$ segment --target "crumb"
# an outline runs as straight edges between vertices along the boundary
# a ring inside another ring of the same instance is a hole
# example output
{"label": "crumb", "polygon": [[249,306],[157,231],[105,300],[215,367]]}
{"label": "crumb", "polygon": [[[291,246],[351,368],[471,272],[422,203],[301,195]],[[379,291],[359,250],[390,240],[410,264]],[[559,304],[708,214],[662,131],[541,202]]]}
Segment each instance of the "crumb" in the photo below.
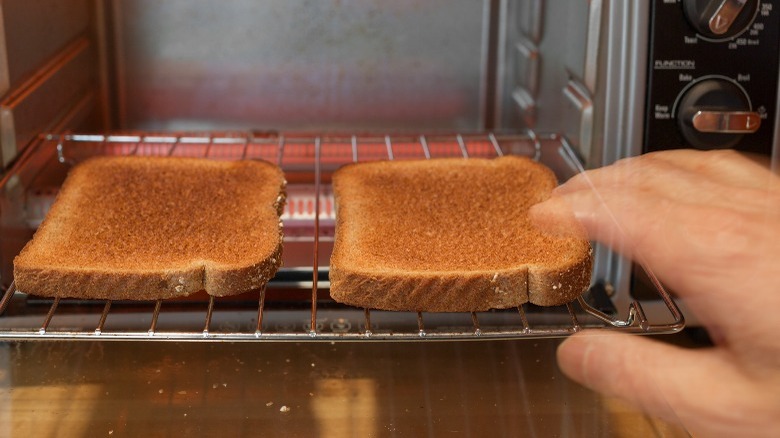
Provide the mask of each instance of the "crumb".
{"label": "crumb", "polygon": [[280,412],[285,413],[289,412],[290,410],[291,409],[287,406],[283,406],[280,408]]}
{"label": "crumb", "polygon": [[215,389],[219,386],[217,384],[213,384],[212,387],[214,389]]}
{"label": "crumb", "polygon": [[186,395],[187,393],[187,391],[178,391],[178,394],[181,395]]}
{"label": "crumb", "polygon": [[163,389],[159,389],[158,392],[160,394],[162,394],[164,392]]}
{"label": "crumb", "polygon": [[223,385],[222,383],[223,387],[227,387],[227,383],[223,383]]}
{"label": "crumb", "polygon": [[268,407],[272,406],[273,404],[273,402],[267,402],[266,405]]}
{"label": "crumb", "polygon": [[315,367],[315,363],[311,363],[311,367]]}
{"label": "crumb", "polygon": [[111,435],[112,435],[114,431],[113,430],[109,430],[108,434]]}

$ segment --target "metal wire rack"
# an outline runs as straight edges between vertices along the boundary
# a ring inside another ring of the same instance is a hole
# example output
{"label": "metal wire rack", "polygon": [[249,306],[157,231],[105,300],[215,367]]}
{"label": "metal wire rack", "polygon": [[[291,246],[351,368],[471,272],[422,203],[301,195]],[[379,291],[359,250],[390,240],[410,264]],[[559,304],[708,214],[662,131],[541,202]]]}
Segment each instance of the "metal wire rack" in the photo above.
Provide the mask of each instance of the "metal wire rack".
{"label": "metal wire rack", "polygon": [[[541,308],[528,304],[509,310],[455,314],[375,311],[338,305],[327,298],[327,267],[321,262],[332,244],[335,211],[329,185],[329,174],[343,164],[360,161],[429,158],[450,156],[493,157],[510,154],[531,156],[547,165],[563,180],[582,170],[581,161],[562,137],[531,132],[517,135],[475,134],[432,135],[322,135],[259,133],[226,134],[209,136],[176,134],[48,135],[28,150],[0,182],[6,194],[12,184],[27,192],[46,193],[45,199],[27,194],[24,216],[17,219],[34,229],[44,214],[57,189],[35,191],[34,187],[47,165],[62,169],[94,155],[140,155],[191,156],[222,160],[263,159],[278,163],[288,175],[288,202],[282,217],[285,224],[285,244],[294,247],[286,267],[267,288],[296,289],[298,298],[271,302],[266,288],[248,298],[226,301],[212,297],[189,301],[122,302],[61,299],[35,299],[17,291],[12,282],[0,300],[0,340],[60,339],[218,341],[388,340],[459,339],[511,339],[567,336],[585,328],[615,329],[633,333],[670,333],[683,329],[684,319],[676,304],[651,273],[647,272],[669,314],[660,321],[650,321],[639,301],[633,301],[622,318],[597,284],[575,302],[556,308]],[[593,304],[599,300],[607,306]]]}

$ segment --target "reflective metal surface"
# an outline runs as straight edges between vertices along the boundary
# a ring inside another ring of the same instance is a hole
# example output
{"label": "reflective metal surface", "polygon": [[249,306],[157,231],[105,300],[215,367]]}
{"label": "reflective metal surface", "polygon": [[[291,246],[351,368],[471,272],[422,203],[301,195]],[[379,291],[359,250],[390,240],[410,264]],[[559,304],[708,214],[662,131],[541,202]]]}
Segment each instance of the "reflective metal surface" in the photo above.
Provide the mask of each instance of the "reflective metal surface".
{"label": "reflective metal surface", "polygon": [[114,0],[113,7],[118,118],[120,128],[151,129],[335,129],[343,128],[384,129],[481,129],[487,103],[489,13],[490,1],[457,0],[417,1],[275,1],[233,0],[227,8],[223,2],[182,0],[165,1],[143,0],[129,2]]}
{"label": "reflective metal surface", "polygon": [[340,343],[336,344],[183,344],[79,342],[45,342],[0,344],[0,436],[196,436],[381,437],[458,436],[470,437],[559,436],[674,436],[688,436],[680,427],[649,418],[614,398],[604,398],[567,380],[558,370],[553,357],[558,340],[531,340],[518,342],[506,341],[387,344]]}
{"label": "reflective metal surface", "polygon": [[41,74],[32,77],[18,88],[12,90],[0,100],[0,165],[6,166],[31,142],[42,132],[55,129],[57,125],[78,126],[78,121],[65,121],[73,117],[65,114],[77,111],[77,107],[94,92],[95,75],[90,71],[95,62],[91,42],[86,38],[79,38],[69,45],[43,68]]}
{"label": "reflective metal surface", "polygon": [[0,4],[0,97],[30,76],[73,39],[88,32],[90,24],[90,0],[74,0],[55,2],[44,0],[3,0]]}

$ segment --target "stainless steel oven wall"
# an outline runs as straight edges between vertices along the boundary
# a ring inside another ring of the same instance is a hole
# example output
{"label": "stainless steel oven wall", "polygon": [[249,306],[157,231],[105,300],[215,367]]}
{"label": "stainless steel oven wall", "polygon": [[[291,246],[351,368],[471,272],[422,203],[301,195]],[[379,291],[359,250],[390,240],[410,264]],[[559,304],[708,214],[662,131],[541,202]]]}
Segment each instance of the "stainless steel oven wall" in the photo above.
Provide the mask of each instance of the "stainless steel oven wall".
{"label": "stainless steel oven wall", "polygon": [[[134,1],[112,2],[113,52],[117,127],[139,129],[304,129],[471,130],[531,128],[537,132],[562,134],[580,153],[588,166],[595,167],[641,151],[649,3],[624,0],[556,1],[533,0],[392,2],[370,1],[233,1],[222,3],[204,0]],[[631,265],[601,246],[596,251],[596,276],[628,300],[628,281]]]}
{"label": "stainless steel oven wall", "polygon": [[578,150],[589,166],[595,167],[641,151],[641,144],[644,109],[649,3],[624,0],[596,0],[567,2],[536,0],[505,0],[500,3],[500,18],[497,93],[496,126],[529,128],[539,132],[562,134]]}
{"label": "stainless steel oven wall", "polygon": [[0,165],[4,167],[38,134],[45,131],[55,131],[64,127],[79,127],[91,116],[97,117],[93,110],[97,107],[98,86],[96,88],[97,57],[92,33],[93,2],[86,0],[60,1],[38,0],[3,0],[0,4]]}
{"label": "stainless steel oven wall", "polygon": [[599,80],[600,37],[603,30],[602,21],[605,14],[604,1],[547,2],[540,0],[522,0],[501,2],[503,25],[501,30],[503,55],[498,70],[501,77],[498,93],[502,107],[497,113],[501,126],[521,126],[543,132],[555,132],[563,134],[587,157],[590,153],[593,140],[595,101],[601,90]]}
{"label": "stainless steel oven wall", "polygon": [[114,50],[117,125],[122,128],[147,129],[305,129],[482,130],[491,103],[489,57],[490,1],[458,0],[418,1],[341,0],[321,1],[297,0],[220,0],[116,1],[111,2]]}
{"label": "stainless steel oven wall", "polygon": [[[496,124],[503,127],[528,128],[538,132],[561,134],[579,152],[587,167],[598,167],[641,152],[643,134],[650,3],[622,0],[598,0],[569,2],[536,0],[501,1],[498,66]],[[626,309],[631,299],[629,295],[631,263],[604,247],[597,246],[594,278],[605,281],[619,309]]]}

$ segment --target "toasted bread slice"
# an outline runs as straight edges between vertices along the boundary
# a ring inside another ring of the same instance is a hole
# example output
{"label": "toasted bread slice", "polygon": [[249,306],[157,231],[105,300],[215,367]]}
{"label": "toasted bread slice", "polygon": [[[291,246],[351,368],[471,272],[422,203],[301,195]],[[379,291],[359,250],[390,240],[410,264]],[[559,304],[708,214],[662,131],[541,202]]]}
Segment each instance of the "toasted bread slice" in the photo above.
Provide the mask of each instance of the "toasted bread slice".
{"label": "toasted bread slice", "polygon": [[586,239],[545,235],[530,223],[527,213],[531,206],[548,198],[556,183],[554,175],[548,168],[527,158],[508,156],[496,159],[440,159],[416,161],[377,162],[346,165],[333,175],[333,184],[337,207],[336,234],[330,269],[331,295],[336,301],[360,307],[390,310],[440,312],[482,311],[494,308],[511,308],[527,302],[545,306],[559,305],[573,300],[589,287],[592,262],[591,247]]}
{"label": "toasted bread slice", "polygon": [[280,216],[285,198],[285,178],[278,166],[262,161],[225,162],[191,158],[137,157],[100,157],[85,161],[71,170],[47,216],[31,240],[14,260],[14,277],[19,291],[42,296],[105,299],[151,300],[185,296],[201,290],[215,296],[235,295],[262,286],[274,275],[281,263],[282,239]]}

